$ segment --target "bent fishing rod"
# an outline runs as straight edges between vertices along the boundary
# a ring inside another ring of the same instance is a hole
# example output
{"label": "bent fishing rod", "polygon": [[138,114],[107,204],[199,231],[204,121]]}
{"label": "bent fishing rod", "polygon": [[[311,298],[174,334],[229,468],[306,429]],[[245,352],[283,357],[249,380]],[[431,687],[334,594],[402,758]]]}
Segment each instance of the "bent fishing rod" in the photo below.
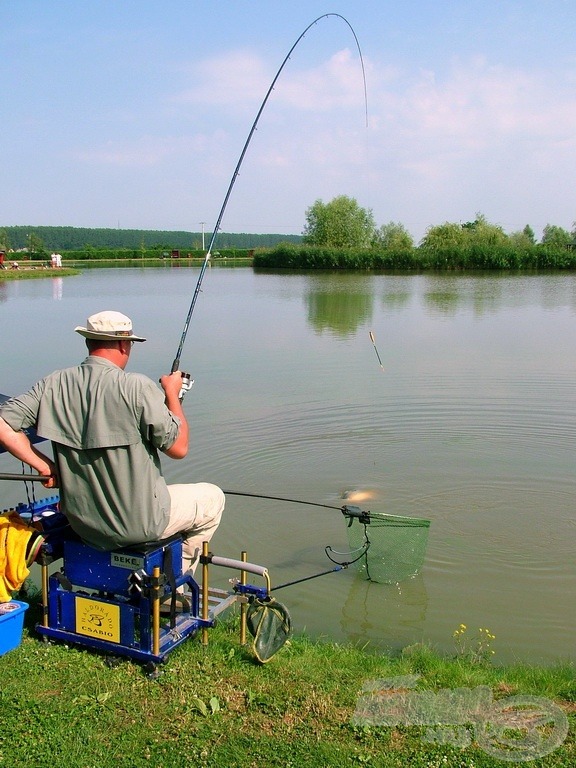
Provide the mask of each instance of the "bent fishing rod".
{"label": "bent fishing rod", "polygon": [[257,113],[239,157],[228,187],[209,242],[208,247],[198,278],[190,306],[187,314],[178,348],[170,372],[175,373],[180,368],[180,359],[192,316],[215,241],[218,234],[225,211],[249,145],[255,132],[262,113],[280,75],[295,49],[310,29],[320,21],[329,17],[334,17],[344,21],[351,31],[355,40],[359,55],[362,70],[366,120],[366,126],[368,122],[367,92],[365,71],[362,53],[358,39],[350,22],[343,16],[337,13],[327,13],[320,16],[307,26],[292,46],[283,61],[272,81]]}

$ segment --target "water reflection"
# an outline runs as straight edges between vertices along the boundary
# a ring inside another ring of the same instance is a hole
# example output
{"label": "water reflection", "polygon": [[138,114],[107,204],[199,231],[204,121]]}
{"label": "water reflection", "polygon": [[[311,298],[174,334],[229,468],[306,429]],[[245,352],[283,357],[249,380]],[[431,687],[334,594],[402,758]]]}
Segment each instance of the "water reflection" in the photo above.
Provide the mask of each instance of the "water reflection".
{"label": "water reflection", "polygon": [[447,315],[454,315],[463,299],[462,294],[450,290],[444,290],[429,291],[424,294],[424,298],[426,306]]}
{"label": "water reflection", "polygon": [[307,318],[310,325],[318,334],[328,330],[341,337],[351,336],[356,333],[358,329],[370,321],[372,316],[374,299],[374,285],[370,278],[356,278],[352,284],[344,275],[324,275],[321,279],[313,277],[308,280],[308,286],[305,299],[307,307]]}
{"label": "water reflection", "polygon": [[56,301],[61,301],[63,297],[63,289],[64,281],[62,277],[52,278],[52,298]]}
{"label": "water reflection", "polygon": [[397,311],[404,308],[411,300],[412,293],[408,290],[403,290],[400,289],[396,290],[386,290],[382,297],[382,303],[385,308],[391,311]]}
{"label": "water reflection", "polygon": [[378,585],[377,589],[369,582],[359,577],[354,578],[351,582],[347,597],[343,605],[340,624],[343,634],[349,641],[361,646],[367,646],[378,649],[396,651],[423,639],[428,600],[424,579],[421,575],[396,585]]}
{"label": "water reflection", "polygon": [[[471,310],[476,317],[511,307],[527,307],[536,305],[548,309],[553,309],[564,306],[576,309],[576,287],[571,276],[555,274],[543,276],[496,275],[492,274],[475,276],[461,275],[442,275],[434,274],[412,277],[412,290],[418,284],[418,292],[423,302],[431,311],[452,315],[457,311]],[[390,305],[388,290],[383,299],[383,304]]]}

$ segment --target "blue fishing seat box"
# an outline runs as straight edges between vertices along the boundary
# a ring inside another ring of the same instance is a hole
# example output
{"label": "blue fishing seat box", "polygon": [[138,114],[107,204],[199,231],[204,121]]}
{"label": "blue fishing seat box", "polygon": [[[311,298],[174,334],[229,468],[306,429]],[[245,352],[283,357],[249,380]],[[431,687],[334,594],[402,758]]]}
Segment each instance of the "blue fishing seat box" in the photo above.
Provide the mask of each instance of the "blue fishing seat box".
{"label": "blue fishing seat box", "polygon": [[182,541],[178,535],[167,540],[130,548],[120,548],[112,552],[99,550],[74,539],[64,541],[65,573],[70,582],[79,587],[91,588],[120,595],[129,596],[131,584],[129,577],[131,572],[141,570],[151,574],[155,565],[164,570],[167,550],[169,550],[172,559],[171,568],[176,579],[182,575]]}
{"label": "blue fishing seat box", "polygon": [[23,629],[24,614],[29,606],[24,602],[14,600],[7,603],[0,603],[0,656],[14,649],[20,645],[22,637]]}

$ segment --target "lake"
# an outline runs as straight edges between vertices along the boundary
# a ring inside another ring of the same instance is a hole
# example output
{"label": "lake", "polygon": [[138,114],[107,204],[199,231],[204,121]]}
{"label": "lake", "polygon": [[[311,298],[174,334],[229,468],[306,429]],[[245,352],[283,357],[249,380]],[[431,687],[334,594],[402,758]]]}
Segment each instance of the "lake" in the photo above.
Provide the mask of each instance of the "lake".
{"label": "lake", "polygon": [[[347,273],[255,273],[252,269],[215,266],[207,270],[180,362],[196,381],[184,402],[191,427],[191,450],[182,462],[162,461],[168,482],[211,480],[226,490],[290,498],[341,507],[344,493],[355,490],[370,494],[362,509],[431,520],[425,561],[419,576],[394,584],[370,583],[354,567],[278,591],[277,597],[288,606],[296,629],[321,637],[392,651],[423,640],[446,652],[454,651],[453,632],[463,622],[472,638],[482,626],[494,634],[495,662],[575,660],[576,620],[576,459],[576,275],[391,275]],[[94,269],[76,277],[0,282],[2,393],[18,394],[53,369],[78,363],[85,355],[83,339],[72,331],[94,312],[113,308],[132,316],[136,333],[148,336],[147,344],[135,345],[129,367],[156,379],[171,368],[199,271],[169,263],[160,269]],[[324,547],[347,551],[346,523],[338,510],[229,495],[224,520],[210,547],[215,553],[235,557],[245,548],[249,559],[269,567],[274,585],[330,569]],[[21,483],[1,481],[2,508],[26,499]],[[0,472],[20,472],[19,462],[2,454]],[[216,578],[225,586],[230,571]],[[48,495],[37,485],[36,496]]]}

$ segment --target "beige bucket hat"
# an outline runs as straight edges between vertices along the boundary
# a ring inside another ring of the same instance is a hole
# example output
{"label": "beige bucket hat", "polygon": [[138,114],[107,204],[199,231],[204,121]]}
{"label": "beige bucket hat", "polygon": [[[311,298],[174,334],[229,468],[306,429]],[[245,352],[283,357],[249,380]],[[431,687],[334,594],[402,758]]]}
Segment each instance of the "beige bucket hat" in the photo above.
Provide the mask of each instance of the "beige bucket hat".
{"label": "beige bucket hat", "polygon": [[79,326],[74,329],[76,332],[88,339],[99,340],[126,340],[142,342],[146,341],[145,338],[134,335],[132,331],[132,322],[130,318],[116,311],[103,311],[88,317],[86,327]]}

